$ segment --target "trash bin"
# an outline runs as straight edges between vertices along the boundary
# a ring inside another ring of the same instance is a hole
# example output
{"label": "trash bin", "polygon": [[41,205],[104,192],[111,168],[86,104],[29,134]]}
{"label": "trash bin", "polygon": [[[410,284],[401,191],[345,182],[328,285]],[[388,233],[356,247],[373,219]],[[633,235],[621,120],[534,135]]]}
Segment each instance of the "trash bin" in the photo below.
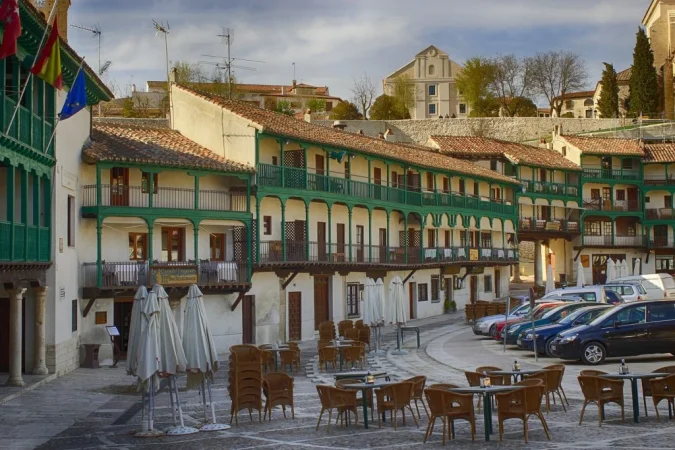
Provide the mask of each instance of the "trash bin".
{"label": "trash bin", "polygon": [[100,344],[84,344],[85,350],[85,355],[84,362],[82,367],[87,368],[100,368],[98,355],[99,355]]}

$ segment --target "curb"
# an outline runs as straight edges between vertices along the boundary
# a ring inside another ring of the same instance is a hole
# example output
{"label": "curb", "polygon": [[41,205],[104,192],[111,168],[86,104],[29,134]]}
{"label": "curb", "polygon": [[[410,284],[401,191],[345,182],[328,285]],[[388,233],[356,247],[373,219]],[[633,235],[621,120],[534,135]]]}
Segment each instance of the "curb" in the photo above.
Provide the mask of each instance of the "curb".
{"label": "curb", "polygon": [[0,399],[0,405],[7,403],[19,397],[52,381],[58,378],[58,374],[54,373],[30,385],[25,387],[19,391],[4,398]]}

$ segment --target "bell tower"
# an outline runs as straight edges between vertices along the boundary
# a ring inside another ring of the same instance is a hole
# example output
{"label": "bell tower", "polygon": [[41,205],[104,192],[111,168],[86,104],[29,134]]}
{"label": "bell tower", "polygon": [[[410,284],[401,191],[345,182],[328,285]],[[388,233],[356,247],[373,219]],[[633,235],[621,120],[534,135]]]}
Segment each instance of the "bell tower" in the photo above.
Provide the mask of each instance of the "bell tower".
{"label": "bell tower", "polygon": [[[71,0],[58,0],[57,9],[55,13],[57,17],[59,34],[62,39],[67,42],[68,24],[68,12],[71,4]],[[31,2],[43,15],[46,21],[47,20],[54,4],[57,0],[31,0]]]}

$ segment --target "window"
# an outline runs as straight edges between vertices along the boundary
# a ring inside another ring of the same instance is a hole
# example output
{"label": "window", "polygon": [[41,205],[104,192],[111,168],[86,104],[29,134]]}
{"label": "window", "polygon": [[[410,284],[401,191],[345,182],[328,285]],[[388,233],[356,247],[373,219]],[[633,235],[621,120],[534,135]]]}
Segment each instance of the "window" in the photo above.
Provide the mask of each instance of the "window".
{"label": "window", "polygon": [[489,293],[491,293],[493,291],[492,280],[492,275],[484,275],[484,292]]}
{"label": "window", "polygon": [[621,310],[613,317],[614,322],[615,321],[621,322],[621,325],[626,325],[644,323],[646,320],[646,310],[645,306],[639,306],[635,305]]}
{"label": "window", "polygon": [[277,166],[278,164],[278,157],[276,156],[272,156],[272,165],[273,165]]}
{"label": "window", "polygon": [[459,181],[459,192],[461,195],[465,195],[465,180],[461,179]]}
{"label": "window", "polygon": [[600,199],[600,190],[598,189],[591,189],[591,198],[594,199]]}
{"label": "window", "polygon": [[129,260],[145,260],[147,253],[147,241],[148,237],[147,233],[129,233]]}
{"label": "window", "polygon": [[494,171],[498,170],[497,169],[497,161],[495,160],[490,160],[490,169]]}
{"label": "window", "polygon": [[501,199],[501,189],[499,188],[492,188],[491,193],[491,199],[496,201],[500,201]]}
{"label": "window", "polygon": [[584,235],[589,236],[601,236],[601,222],[586,222],[585,224],[584,231]]}
{"label": "window", "polygon": [[430,172],[427,172],[426,175],[427,190],[432,191],[434,190],[434,174]]}
{"label": "window", "polygon": [[463,247],[467,246],[467,233],[469,233],[465,230],[460,230],[459,235],[460,233],[460,246]]}
{"label": "window", "polygon": [[484,248],[492,248],[491,232],[481,232],[481,247]]}
{"label": "window", "polygon": [[185,228],[169,227],[162,227],[161,233],[162,255],[162,260],[167,262],[180,261],[185,261],[184,257],[185,239]]}
{"label": "window", "polygon": [[[148,193],[149,191],[149,183],[150,173],[146,172],[142,172],[142,193]],[[158,190],[158,176],[157,172],[152,174],[153,190],[153,194],[157,194]]]}
{"label": "window", "polygon": [[671,320],[675,320],[675,304],[671,303],[664,303],[662,304],[654,304],[650,305],[650,320],[651,322]]}
{"label": "window", "polygon": [[71,330],[72,332],[76,332],[78,328],[78,301],[79,300],[76,299],[72,300],[71,309]]}
{"label": "window", "polygon": [[593,110],[589,110],[591,109],[585,111],[585,117],[588,118],[593,118]]}
{"label": "window", "polygon": [[70,248],[75,246],[75,199],[72,195],[68,195],[67,202],[67,243]]}
{"label": "window", "polygon": [[567,156],[567,148],[568,147],[564,146],[562,148],[562,156],[565,157]]}
{"label": "window", "polygon": [[633,160],[631,159],[622,159],[621,161],[621,165],[622,169],[633,169]]}
{"label": "window", "polygon": [[625,190],[621,189],[616,191],[616,200],[619,201],[625,201],[626,197],[625,194],[626,194]]}
{"label": "window", "polygon": [[466,114],[467,111],[466,104],[460,104],[459,107],[459,113],[462,114]]}
{"label": "window", "polygon": [[437,275],[432,275],[431,278],[431,300],[432,302],[436,301],[440,301],[440,277]]}
{"label": "window", "polygon": [[443,191],[444,193],[448,193],[450,192],[449,183],[449,178],[447,177],[443,177]]}
{"label": "window", "polygon": [[648,203],[650,203],[650,197],[648,196],[645,197],[645,202]]}
{"label": "window", "polygon": [[435,115],[436,113],[436,104],[433,103],[428,105],[428,113],[431,115]]}
{"label": "window", "polygon": [[271,235],[272,231],[271,216],[264,216],[263,219],[263,229],[264,235]]}
{"label": "window", "polygon": [[226,237],[224,233],[211,233],[210,236],[210,259],[216,261],[225,261]]}
{"label": "window", "polygon": [[565,103],[565,109],[573,109],[574,107],[574,102],[571,100],[567,100]]}
{"label": "window", "polygon": [[[435,67],[432,63],[432,65],[429,65],[428,70],[428,74],[430,75],[434,75],[435,73]],[[434,95],[432,94],[430,93],[430,95]]]}
{"label": "window", "polygon": [[[435,96],[436,94],[436,85],[429,85],[428,88],[428,95],[431,96]],[[432,65],[431,67],[433,67]]]}
{"label": "window", "polygon": [[358,283],[349,283],[347,286],[347,313],[348,317],[358,317],[359,313],[360,287]]}
{"label": "window", "polygon": [[18,90],[16,85],[17,81],[14,76],[14,66],[16,61],[13,57],[5,58],[5,94],[6,96],[14,99],[18,98]]}
{"label": "window", "polygon": [[479,195],[479,186],[478,182],[474,182],[474,193],[473,191],[474,196],[478,197]]}
{"label": "window", "polygon": [[396,171],[392,171],[391,174],[391,187],[396,188],[398,187],[398,174]]}
{"label": "window", "polygon": [[611,236],[612,234],[612,222],[602,222],[603,226],[603,234],[606,236]]}
{"label": "window", "polygon": [[445,246],[447,248],[449,248],[451,244],[450,231],[451,230],[444,230],[444,234]]}
{"label": "window", "polygon": [[428,301],[428,285],[425,283],[423,283],[418,285],[418,301],[420,302],[424,301]]}
{"label": "window", "polygon": [[333,105],[333,103],[331,102],[327,102],[326,105],[326,109],[325,107],[326,112],[328,112],[332,111]]}
{"label": "window", "polygon": [[428,230],[427,231],[427,248],[432,248],[436,247],[436,234],[434,229],[430,229]]}

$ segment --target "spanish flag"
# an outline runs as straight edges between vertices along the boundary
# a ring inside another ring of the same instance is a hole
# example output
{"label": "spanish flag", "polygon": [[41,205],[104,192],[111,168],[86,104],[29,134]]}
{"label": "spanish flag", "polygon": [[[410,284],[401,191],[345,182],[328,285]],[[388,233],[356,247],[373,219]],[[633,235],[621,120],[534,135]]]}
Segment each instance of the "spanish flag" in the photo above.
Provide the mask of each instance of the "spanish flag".
{"label": "spanish flag", "polygon": [[59,37],[56,18],[55,16],[51,32],[46,42],[33,66],[30,70],[33,74],[41,78],[58,89],[62,89],[63,85]]}

